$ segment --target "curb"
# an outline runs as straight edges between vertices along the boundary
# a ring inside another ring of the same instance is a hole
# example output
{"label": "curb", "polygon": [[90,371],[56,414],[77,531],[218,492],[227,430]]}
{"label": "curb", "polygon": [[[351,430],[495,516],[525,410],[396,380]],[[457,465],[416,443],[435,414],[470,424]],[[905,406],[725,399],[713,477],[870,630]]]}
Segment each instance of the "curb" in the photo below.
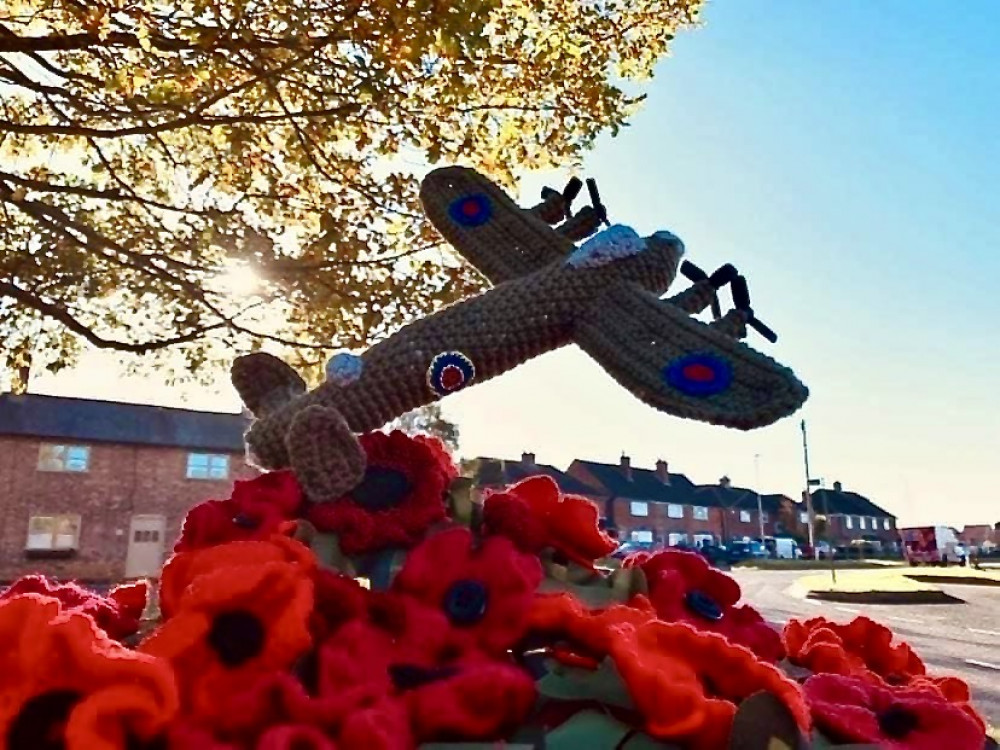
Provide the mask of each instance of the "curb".
{"label": "curb", "polygon": [[908,573],[903,576],[914,581],[925,583],[951,585],[987,586],[991,586],[995,587],[1000,586],[1000,580],[996,580],[987,578],[982,578],[957,576],[916,574],[910,574]]}
{"label": "curb", "polygon": [[908,605],[943,604],[965,604],[964,600],[938,590],[924,590],[920,591],[896,592],[892,591],[840,592],[828,591],[809,591],[805,594],[808,599],[841,603],[874,604]]}

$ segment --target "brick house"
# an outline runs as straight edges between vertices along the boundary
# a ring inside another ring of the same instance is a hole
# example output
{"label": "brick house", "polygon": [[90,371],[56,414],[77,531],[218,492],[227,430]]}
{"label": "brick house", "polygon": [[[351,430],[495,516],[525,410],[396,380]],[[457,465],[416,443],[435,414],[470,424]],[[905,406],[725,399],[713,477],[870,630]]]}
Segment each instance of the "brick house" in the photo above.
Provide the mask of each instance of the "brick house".
{"label": "brick house", "polygon": [[989,552],[1000,545],[1000,530],[988,524],[981,524],[977,525],[965,525],[959,536],[960,540],[969,548],[978,552]]}
{"label": "brick house", "polygon": [[840,481],[833,483],[833,489],[821,489],[812,491],[812,502],[814,514],[828,516],[830,541],[835,545],[842,545],[861,539],[880,542],[891,547],[899,546],[899,538],[896,517],[864,496],[854,492],[844,490]]}
{"label": "brick house", "polygon": [[245,462],[242,435],[246,425],[244,416],[48,396],[0,394],[0,580],[8,581],[27,572],[40,572],[64,579],[104,582],[155,573],[174,542],[187,509],[205,499],[228,497],[233,480],[256,474]]}
{"label": "brick house", "polygon": [[628,456],[623,456],[617,465],[578,460],[573,461],[567,471],[570,476],[599,489],[608,528],[616,532],[619,540],[647,545],[695,545],[720,539],[722,507],[710,493],[697,493],[697,488],[685,475],[670,472],[667,462],[660,460],[652,470],[633,467]]}
{"label": "brick house", "polygon": [[696,488],[696,496],[711,497],[714,505],[720,508],[718,535],[723,541],[747,537],[759,539],[762,519],[765,536],[785,535],[800,536],[799,522],[801,509],[791,499],[779,494],[761,494],[759,506],[756,490],[733,486],[728,477],[722,477],[716,485],[703,485]]}
{"label": "brick house", "polygon": [[481,495],[485,490],[501,490],[510,485],[532,476],[545,475],[553,479],[564,493],[585,496],[596,502],[603,500],[600,490],[550,465],[537,463],[535,453],[524,452],[520,460],[511,460],[481,457],[462,462],[462,474],[475,479],[475,486]]}

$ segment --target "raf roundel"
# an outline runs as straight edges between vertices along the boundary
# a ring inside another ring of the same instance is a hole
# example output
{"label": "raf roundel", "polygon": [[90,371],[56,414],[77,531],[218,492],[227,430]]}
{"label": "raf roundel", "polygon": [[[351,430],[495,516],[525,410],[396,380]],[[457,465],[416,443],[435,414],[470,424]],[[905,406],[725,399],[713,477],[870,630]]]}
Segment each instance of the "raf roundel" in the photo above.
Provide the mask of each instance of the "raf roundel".
{"label": "raf roundel", "polygon": [[459,390],[470,384],[475,377],[475,366],[469,358],[460,352],[452,351],[439,354],[432,361],[427,373],[427,381],[430,388],[436,395],[442,397]]}
{"label": "raf roundel", "polygon": [[465,227],[478,227],[484,225],[490,220],[492,213],[492,206],[488,196],[481,194],[474,194],[457,198],[450,205],[448,210],[450,218],[456,223]]}
{"label": "raf roundel", "polygon": [[692,354],[677,358],[666,366],[663,372],[664,378],[668,385],[684,394],[695,397],[708,397],[724,392],[730,387],[733,378],[731,364],[725,360],[710,354]]}

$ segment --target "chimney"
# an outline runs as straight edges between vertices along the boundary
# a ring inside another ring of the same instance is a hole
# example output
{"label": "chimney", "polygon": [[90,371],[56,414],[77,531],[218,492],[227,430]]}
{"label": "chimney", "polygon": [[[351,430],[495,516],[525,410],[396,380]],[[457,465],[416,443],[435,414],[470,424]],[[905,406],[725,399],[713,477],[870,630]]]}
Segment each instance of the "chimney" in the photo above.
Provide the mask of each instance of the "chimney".
{"label": "chimney", "polygon": [[658,460],[656,463],[656,470],[655,470],[657,478],[664,484],[669,484],[670,480],[668,463],[663,460]]}
{"label": "chimney", "polygon": [[833,484],[833,488],[835,492],[842,492],[842,485],[840,481],[835,481]]}
{"label": "chimney", "polygon": [[620,461],[620,468],[622,473],[628,480],[632,480],[632,471],[630,461],[630,457],[624,454],[622,454]]}
{"label": "chimney", "polygon": [[728,489],[731,485],[731,479],[727,476],[723,476],[719,481],[719,485],[724,488]]}
{"label": "chimney", "polygon": [[522,452],[521,463],[530,466],[535,466],[535,454],[532,452]]}

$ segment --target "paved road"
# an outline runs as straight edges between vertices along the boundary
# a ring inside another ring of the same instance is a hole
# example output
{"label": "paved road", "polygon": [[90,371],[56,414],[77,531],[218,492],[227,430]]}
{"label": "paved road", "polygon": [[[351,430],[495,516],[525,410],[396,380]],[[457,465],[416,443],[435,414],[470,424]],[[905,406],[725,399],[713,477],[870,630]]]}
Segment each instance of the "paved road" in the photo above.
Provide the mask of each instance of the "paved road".
{"label": "paved road", "polygon": [[862,613],[888,626],[915,649],[933,673],[954,675],[962,678],[971,686],[976,707],[995,726],[1000,725],[1000,587],[966,586],[943,586],[946,591],[967,603],[952,605],[853,605],[813,601],[794,596],[788,591],[797,578],[814,572],[768,571],[733,569],[732,573],[742,587],[745,599],[773,624],[780,626],[792,618],[824,616],[837,621],[847,621]]}

